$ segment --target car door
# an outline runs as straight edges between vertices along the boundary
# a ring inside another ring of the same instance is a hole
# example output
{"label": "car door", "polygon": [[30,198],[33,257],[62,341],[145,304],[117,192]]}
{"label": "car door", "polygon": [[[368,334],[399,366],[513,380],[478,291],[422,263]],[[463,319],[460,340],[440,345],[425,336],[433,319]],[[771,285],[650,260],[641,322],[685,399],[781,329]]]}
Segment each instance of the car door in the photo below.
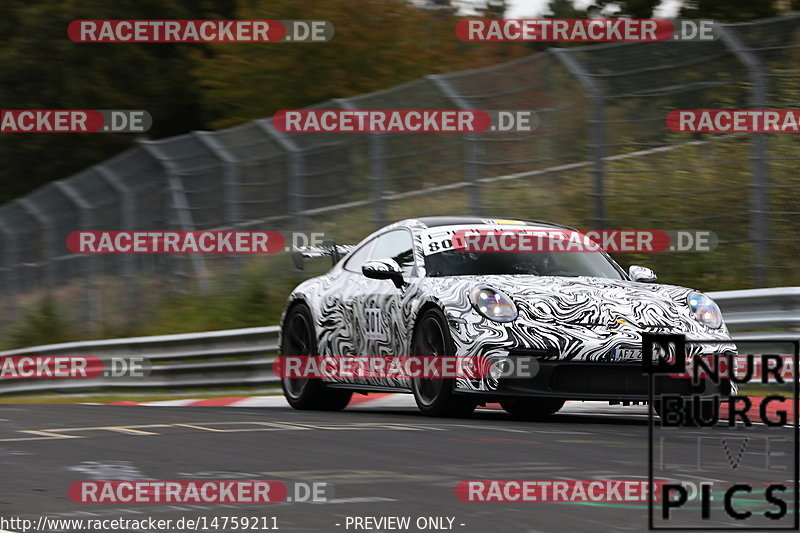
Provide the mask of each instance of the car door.
{"label": "car door", "polygon": [[[410,327],[403,304],[403,297],[407,289],[398,287],[390,280],[371,280],[366,286],[363,302],[362,317],[364,343],[369,355],[387,357],[406,355],[406,339]],[[413,240],[411,232],[407,229],[396,229],[378,236],[370,254],[370,259],[392,259],[397,262],[403,272],[404,279],[410,280],[417,275],[413,250]],[[398,386],[397,380],[381,380],[381,385],[390,386]]]}
{"label": "car door", "polygon": [[335,283],[335,287],[326,294],[332,308],[340,309],[341,313],[335,326],[341,337],[337,339],[339,348],[338,352],[330,355],[341,356],[352,356],[363,355],[367,353],[366,340],[363,333],[364,323],[363,309],[365,294],[371,292],[374,280],[365,277],[361,270],[361,266],[370,259],[370,253],[377,239],[371,239],[352,252],[345,258],[339,280]]}

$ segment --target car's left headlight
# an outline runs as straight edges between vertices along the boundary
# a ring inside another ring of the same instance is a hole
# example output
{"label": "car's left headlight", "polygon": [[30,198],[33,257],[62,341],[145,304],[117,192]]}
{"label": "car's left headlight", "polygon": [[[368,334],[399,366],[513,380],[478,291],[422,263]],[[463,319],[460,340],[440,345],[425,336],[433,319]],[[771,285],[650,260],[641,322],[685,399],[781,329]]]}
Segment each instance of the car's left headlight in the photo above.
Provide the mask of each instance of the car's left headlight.
{"label": "car's left headlight", "polygon": [[719,328],[722,324],[722,314],[717,304],[709,297],[702,293],[696,292],[692,292],[687,297],[687,302],[694,319],[707,326],[714,329]]}
{"label": "car's left headlight", "polygon": [[518,310],[513,302],[510,298],[500,291],[487,286],[477,286],[471,292],[470,297],[473,308],[486,318],[500,323],[510,322],[517,318],[518,314]]}

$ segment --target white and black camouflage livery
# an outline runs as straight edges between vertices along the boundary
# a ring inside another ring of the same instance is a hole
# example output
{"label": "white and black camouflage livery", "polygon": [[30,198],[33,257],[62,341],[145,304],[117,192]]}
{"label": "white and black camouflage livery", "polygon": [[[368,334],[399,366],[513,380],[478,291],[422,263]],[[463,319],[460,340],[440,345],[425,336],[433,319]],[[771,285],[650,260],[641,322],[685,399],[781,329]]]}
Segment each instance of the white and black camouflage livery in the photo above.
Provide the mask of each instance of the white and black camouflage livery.
{"label": "white and black camouflage livery", "polygon": [[[290,355],[346,356],[351,355],[424,355],[420,352],[496,361],[511,357],[527,357],[534,361],[535,376],[522,379],[487,376],[480,379],[439,380],[434,384],[412,379],[373,379],[283,380],[284,393],[296,408],[337,409],[345,407],[352,391],[413,392],[421,411],[435,415],[464,414],[481,402],[498,401],[512,414],[535,417],[557,411],[566,399],[607,400],[612,402],[645,401],[648,396],[649,378],[642,374],[642,333],[665,333],[685,335],[689,354],[734,352],[725,323],[707,324],[697,319],[688,301],[698,292],[683,287],[636,281],[603,252],[592,252],[598,275],[585,275],[556,264],[559,258],[537,256],[538,266],[528,262],[508,266],[514,272],[494,273],[469,272],[469,259],[441,253],[452,248],[451,237],[459,228],[565,228],[558,225],[535,221],[482,219],[470,217],[431,217],[399,221],[368,236],[325,274],[303,282],[291,293],[282,321],[281,354]],[[477,310],[472,295],[477,288],[484,287],[510,298],[517,313],[511,321],[495,321]],[[686,379],[668,382],[678,392],[697,392]],[[374,272],[383,268],[394,269],[402,269],[402,279]],[[701,393],[726,395],[731,391],[710,385]],[[436,259],[446,257],[457,266],[437,266]],[[467,267],[448,276],[448,271],[464,263]],[[720,343],[691,344],[692,340]]]}

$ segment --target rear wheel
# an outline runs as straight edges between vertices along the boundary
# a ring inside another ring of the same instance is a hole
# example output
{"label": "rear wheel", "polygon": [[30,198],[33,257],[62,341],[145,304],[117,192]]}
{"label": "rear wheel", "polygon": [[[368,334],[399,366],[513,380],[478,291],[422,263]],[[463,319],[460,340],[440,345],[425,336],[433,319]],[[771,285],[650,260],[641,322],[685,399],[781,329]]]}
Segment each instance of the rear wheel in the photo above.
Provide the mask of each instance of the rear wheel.
{"label": "rear wheel", "polygon": [[[412,391],[419,410],[426,415],[443,417],[452,416],[466,416],[473,412],[477,404],[474,400],[454,394],[455,382],[454,378],[424,377],[412,379]],[[423,313],[416,326],[412,342],[413,356],[432,357],[437,357],[455,354],[455,347],[446,324],[446,320],[440,309],[432,308]]]}
{"label": "rear wheel", "polygon": [[561,409],[565,402],[563,399],[553,398],[509,398],[500,402],[501,406],[507,412],[515,419],[520,420],[537,420],[545,418]]}
{"label": "rear wheel", "polygon": [[[347,406],[352,395],[352,391],[330,389],[326,388],[319,379],[297,378],[291,378],[283,377],[281,381],[281,386],[288,403],[294,408],[300,410],[312,410],[335,411],[343,409]],[[313,321],[310,310],[306,305],[301,303],[292,307],[288,313],[284,322],[281,338],[281,355],[288,356],[312,356],[317,355],[317,339]]]}

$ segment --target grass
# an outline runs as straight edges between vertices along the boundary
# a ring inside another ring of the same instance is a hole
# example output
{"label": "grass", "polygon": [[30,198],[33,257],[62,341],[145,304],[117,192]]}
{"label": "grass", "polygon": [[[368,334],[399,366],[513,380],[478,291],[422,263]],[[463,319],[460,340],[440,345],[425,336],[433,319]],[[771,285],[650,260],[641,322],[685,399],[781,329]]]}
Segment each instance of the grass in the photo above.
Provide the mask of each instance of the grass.
{"label": "grass", "polygon": [[[207,256],[210,289],[204,292],[190,283],[181,287],[171,279],[132,280],[112,277],[99,278],[102,309],[88,326],[78,318],[81,286],[62,287],[52,299],[27,298],[25,316],[1,333],[0,348],[8,349],[89,338],[108,338],[206,331],[277,324],[291,290],[303,280],[326,271],[331,263],[324,259],[308,261],[305,272],[296,272],[287,253],[242,258],[240,267],[231,271],[229,257]],[[616,258],[624,268],[635,262],[655,269],[662,283],[688,286],[707,291],[749,287],[752,260],[747,225],[732,216],[744,213],[740,188],[747,185],[750,172],[747,140],[738,138],[709,145],[681,147],[661,154],[607,162],[607,210],[611,227],[649,227],[645,220],[659,220],[657,229],[705,229],[717,232],[721,247],[713,253],[617,254]],[[485,183],[478,189],[482,211],[496,217],[547,219],[582,228],[592,227],[593,168],[585,167],[500,182]],[[469,190],[456,189],[386,202],[385,221],[425,215],[463,215],[469,213]],[[358,242],[375,228],[373,207],[364,206],[308,217],[306,227],[344,245]],[[772,248],[771,262],[780,267],[772,270],[769,285],[800,285],[800,269],[793,268],[799,251],[793,241]],[[787,209],[800,203],[800,193],[793,166],[778,159],[772,162],[771,179],[783,196],[773,201]],[[464,179],[457,173],[388,184],[400,192],[420,191],[429,186]],[[770,148],[773,155],[792,155],[797,147],[789,137],[775,137]],[[773,238],[786,235],[783,215],[773,215]],[[136,301],[132,304],[125,297],[126,284],[136,284]],[[714,164],[685,168],[688,162],[706,162],[712,155]],[[699,189],[712,192],[688,196],[685,192]],[[532,169],[497,167],[496,172]],[[648,200],[641,197],[656,193],[665,197]],[[511,154],[508,158],[520,160],[524,154]],[[654,191],[655,176],[661,185]],[[352,180],[364,180],[367,176],[355,176]]]}

